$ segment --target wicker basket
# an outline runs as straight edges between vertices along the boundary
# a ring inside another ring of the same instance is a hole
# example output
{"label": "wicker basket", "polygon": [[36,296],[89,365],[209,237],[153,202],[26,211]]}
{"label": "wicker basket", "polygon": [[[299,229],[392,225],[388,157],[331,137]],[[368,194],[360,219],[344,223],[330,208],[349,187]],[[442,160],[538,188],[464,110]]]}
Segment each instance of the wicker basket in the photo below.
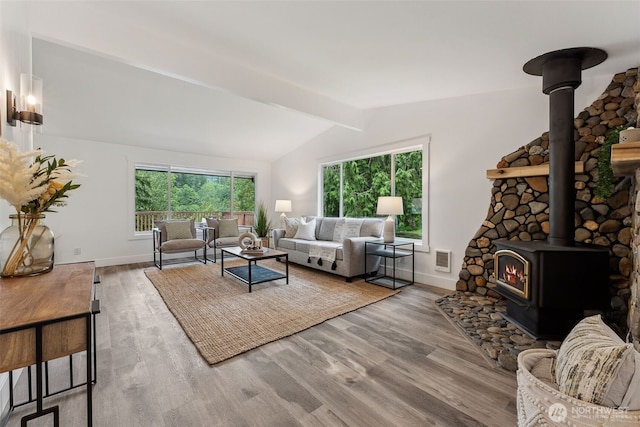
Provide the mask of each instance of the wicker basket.
{"label": "wicker basket", "polygon": [[556,355],[556,351],[544,349],[532,349],[521,352],[518,357],[517,387],[517,401],[518,423],[519,427],[557,426],[614,427],[638,427],[640,423],[640,411],[628,411],[615,409],[589,403],[573,398],[546,384],[530,373],[531,369],[540,359]]}

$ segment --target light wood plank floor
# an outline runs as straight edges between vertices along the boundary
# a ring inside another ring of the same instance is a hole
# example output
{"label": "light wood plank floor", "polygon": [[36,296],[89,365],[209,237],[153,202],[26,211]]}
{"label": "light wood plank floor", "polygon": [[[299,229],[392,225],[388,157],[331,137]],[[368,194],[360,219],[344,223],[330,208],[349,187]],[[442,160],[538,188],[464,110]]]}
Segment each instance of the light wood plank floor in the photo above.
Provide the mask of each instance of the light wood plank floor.
{"label": "light wood plank floor", "polygon": [[[440,294],[437,289],[419,285],[404,288],[398,295],[331,320],[287,338],[261,347],[214,366],[207,366],[142,271],[148,264],[98,268],[103,282],[97,287],[102,311],[97,317],[98,339],[98,381],[94,388],[94,426],[115,426],[516,426],[515,375],[488,365],[478,350],[437,311],[433,302]],[[85,391],[72,391],[45,400],[45,407],[60,403],[62,426],[86,426]],[[8,425],[19,426],[21,416],[34,410],[33,404],[15,410]],[[29,426],[52,425],[51,418],[44,418],[30,422]]]}

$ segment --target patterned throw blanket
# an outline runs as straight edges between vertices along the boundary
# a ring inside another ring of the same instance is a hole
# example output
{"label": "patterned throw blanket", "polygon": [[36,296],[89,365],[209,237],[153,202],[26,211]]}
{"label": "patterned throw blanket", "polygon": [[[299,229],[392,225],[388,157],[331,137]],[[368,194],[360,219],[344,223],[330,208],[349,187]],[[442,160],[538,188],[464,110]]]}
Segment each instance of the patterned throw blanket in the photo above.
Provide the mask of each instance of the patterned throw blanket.
{"label": "patterned throw blanket", "polygon": [[[323,259],[333,264],[330,269],[335,270],[337,266],[335,261],[336,257],[336,253],[338,249],[342,248],[342,245],[329,244],[321,242],[310,243],[308,263],[312,263],[312,258],[317,258],[317,264],[322,267],[323,263]],[[337,242],[341,243],[345,238],[359,237],[363,221],[362,219],[346,219],[344,218],[337,221],[333,237],[333,242]]]}

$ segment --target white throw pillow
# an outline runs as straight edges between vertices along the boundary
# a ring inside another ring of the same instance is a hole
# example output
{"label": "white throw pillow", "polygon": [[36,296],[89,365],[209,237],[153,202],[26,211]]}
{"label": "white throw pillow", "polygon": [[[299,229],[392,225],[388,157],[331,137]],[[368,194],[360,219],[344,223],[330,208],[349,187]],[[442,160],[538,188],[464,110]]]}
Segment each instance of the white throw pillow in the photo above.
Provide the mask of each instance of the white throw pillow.
{"label": "white throw pillow", "polygon": [[294,238],[299,239],[314,241],[316,240],[315,236],[316,222],[315,218],[307,223],[302,217]]}

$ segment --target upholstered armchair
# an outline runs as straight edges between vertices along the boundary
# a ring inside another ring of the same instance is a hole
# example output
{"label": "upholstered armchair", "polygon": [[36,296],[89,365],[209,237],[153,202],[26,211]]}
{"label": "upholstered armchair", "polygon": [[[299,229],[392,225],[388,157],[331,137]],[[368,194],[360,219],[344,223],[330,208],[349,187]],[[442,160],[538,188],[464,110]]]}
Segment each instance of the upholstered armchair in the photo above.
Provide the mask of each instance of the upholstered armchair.
{"label": "upholstered armchair", "polygon": [[254,231],[252,226],[238,225],[238,219],[226,219],[206,218],[208,235],[207,240],[207,245],[213,249],[213,259],[209,259],[210,261],[217,262],[216,249],[233,246],[239,246],[238,239],[241,233]]}
{"label": "upholstered armchair", "polygon": [[[207,248],[208,230],[203,228],[203,238],[197,238],[195,227],[193,218],[190,220],[170,220],[156,221],[153,231],[153,244],[154,264],[160,269],[162,269],[164,255],[185,252],[194,252],[195,259],[206,264],[207,258]],[[198,257],[199,249],[203,251],[202,259]]]}

